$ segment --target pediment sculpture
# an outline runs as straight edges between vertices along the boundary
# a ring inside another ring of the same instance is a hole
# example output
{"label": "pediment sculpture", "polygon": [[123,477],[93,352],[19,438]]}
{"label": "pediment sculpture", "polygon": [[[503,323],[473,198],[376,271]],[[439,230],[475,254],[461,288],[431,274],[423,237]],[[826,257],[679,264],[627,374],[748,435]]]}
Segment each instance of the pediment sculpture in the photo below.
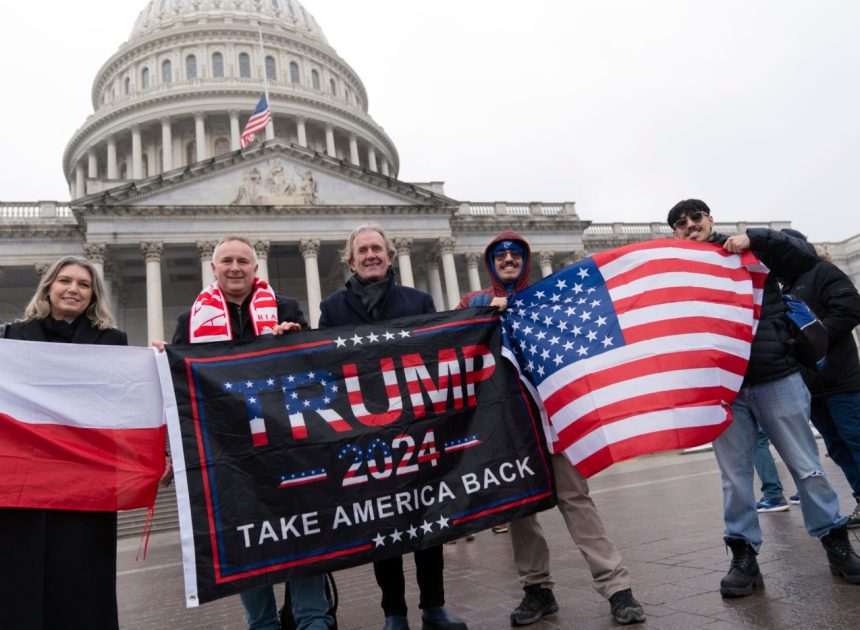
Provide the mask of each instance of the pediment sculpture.
{"label": "pediment sculpture", "polygon": [[275,158],[269,160],[263,173],[256,165],[247,171],[231,204],[237,205],[316,205],[320,203],[318,195],[318,185],[310,169],[302,170],[295,166],[296,181],[287,170],[284,163],[281,159]]}

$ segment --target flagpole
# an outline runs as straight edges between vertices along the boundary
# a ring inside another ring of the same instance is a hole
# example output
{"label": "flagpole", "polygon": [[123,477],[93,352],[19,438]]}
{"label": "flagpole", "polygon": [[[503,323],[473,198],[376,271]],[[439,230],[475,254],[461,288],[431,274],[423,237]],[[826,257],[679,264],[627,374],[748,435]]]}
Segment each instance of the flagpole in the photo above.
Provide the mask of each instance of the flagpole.
{"label": "flagpole", "polygon": [[[263,80],[264,94],[267,106],[271,114],[271,105],[268,88],[268,81],[265,57],[265,53],[263,45],[263,40],[261,27],[258,22],[258,33],[263,73]],[[268,137],[270,128],[272,131],[271,135],[274,136],[273,129],[274,121],[271,115],[270,121],[266,128]]]}

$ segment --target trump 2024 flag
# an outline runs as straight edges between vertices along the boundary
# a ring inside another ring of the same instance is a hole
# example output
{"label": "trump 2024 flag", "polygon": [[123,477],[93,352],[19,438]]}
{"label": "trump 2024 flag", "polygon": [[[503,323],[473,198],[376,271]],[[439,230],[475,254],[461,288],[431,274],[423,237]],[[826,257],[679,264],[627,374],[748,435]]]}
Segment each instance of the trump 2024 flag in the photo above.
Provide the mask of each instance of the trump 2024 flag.
{"label": "trump 2024 flag", "polygon": [[503,318],[504,353],[518,363],[521,375],[543,403],[546,437],[556,453],[563,452],[584,476],[590,476],[616,462],[644,454],[699,445],[714,440],[731,422],[730,406],[741,386],[758,320],[767,270],[749,250],[742,255],[730,254],[715,244],[665,239],[617,248],[577,262],[513,296]]}
{"label": "trump 2024 flag", "polygon": [[88,511],[113,511],[152,506],[157,492],[157,482],[164,469],[165,428],[163,407],[154,355],[151,349],[125,347],[0,340],[0,507],[64,509]]}

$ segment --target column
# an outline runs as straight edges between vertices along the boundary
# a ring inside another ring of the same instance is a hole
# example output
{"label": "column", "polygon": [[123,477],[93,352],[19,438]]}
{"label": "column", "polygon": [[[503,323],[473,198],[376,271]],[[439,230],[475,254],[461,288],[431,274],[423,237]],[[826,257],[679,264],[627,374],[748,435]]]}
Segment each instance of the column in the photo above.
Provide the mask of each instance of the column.
{"label": "column", "polygon": [[297,137],[299,146],[306,148],[308,146],[307,141],[307,137],[305,123],[305,118],[299,116],[296,121],[297,125]]}
{"label": "column", "polygon": [[377,172],[377,164],[375,150],[372,146],[368,146],[368,167],[370,171]]}
{"label": "column", "polygon": [[430,291],[437,311],[441,311],[445,310],[445,306],[444,299],[439,271],[439,256],[437,252],[430,251],[427,255],[426,259],[427,267],[427,275],[430,287]]}
{"label": "column", "polygon": [[381,173],[386,176],[389,176],[389,168],[387,159],[383,158],[381,160]]}
{"label": "column", "polygon": [[151,177],[157,173],[156,148],[156,144],[153,135],[151,141],[148,143],[146,153],[146,168],[144,173],[144,177]]}
{"label": "column", "polygon": [[465,254],[468,278],[470,291],[477,291],[481,289],[481,283],[479,273],[478,266],[482,259],[482,254],[473,252]]}
{"label": "column", "polygon": [[460,294],[454,258],[454,253],[455,239],[452,237],[443,237],[439,239],[439,246],[441,254],[447,301],[449,309],[454,309],[460,300]]}
{"label": "column", "polygon": [[173,148],[171,124],[169,118],[161,118],[162,142],[162,172],[166,172],[173,169]]}
{"label": "column", "polygon": [[142,168],[142,148],[140,127],[134,125],[131,130],[132,136],[132,166],[131,179],[138,180],[143,179]]}
{"label": "column", "polygon": [[414,288],[415,285],[413,275],[410,255],[413,239],[400,237],[392,239],[392,243],[396,250],[397,254],[400,279],[401,284],[408,287]]}
{"label": "column", "polygon": [[145,259],[146,273],[146,288],[147,330],[148,342],[164,339],[163,310],[162,299],[161,259],[163,252],[163,242],[141,242],[140,246]]}
{"label": "column", "polygon": [[240,138],[239,115],[238,110],[229,110],[230,126],[230,136],[231,150],[235,151],[240,149]]}
{"label": "column", "polygon": [[321,291],[318,264],[318,256],[320,245],[320,239],[300,239],[299,246],[302,255],[305,261],[305,265],[307,292],[308,299],[309,323],[312,328],[316,328],[319,322],[320,312]]}
{"label": "column", "polygon": [[85,196],[86,192],[85,180],[85,173],[83,161],[79,161],[75,168],[75,197],[78,198]]}
{"label": "column", "polygon": [[330,157],[336,157],[336,151],[333,128],[330,124],[325,127],[326,149],[327,155]]}
{"label": "column", "polygon": [[358,148],[357,139],[354,134],[350,134],[349,139],[350,163],[356,166],[360,165],[359,151]]}
{"label": "column", "polygon": [[260,278],[268,282],[269,280],[269,275],[267,261],[270,248],[270,241],[259,240],[254,243],[254,248],[256,253],[258,266],[257,275]]}
{"label": "column", "polygon": [[115,302],[115,287],[118,288],[122,285],[119,282],[115,283],[114,280],[117,274],[117,268],[114,263],[106,262],[104,266],[103,276],[105,292],[105,298],[115,317],[118,317],[118,308]]}
{"label": "column", "polygon": [[98,179],[98,163],[97,156],[96,152],[94,148],[90,148],[87,155],[88,159],[88,169],[87,176],[92,179]]}
{"label": "column", "polygon": [[114,180],[118,178],[117,154],[116,151],[116,139],[112,136],[107,139],[107,178],[110,180]]}
{"label": "column", "polygon": [[275,135],[274,130],[274,113],[271,109],[271,101],[269,104],[270,108],[271,116],[270,120],[266,126],[265,131],[265,137],[266,141],[274,139]]}
{"label": "column", "polygon": [[101,277],[104,281],[105,277],[104,265],[106,257],[106,245],[98,243],[89,243],[84,245],[85,256],[91,263]]}
{"label": "column", "polygon": [[542,277],[547,277],[553,273],[552,265],[554,254],[552,251],[540,251],[538,254],[538,259]]}
{"label": "column", "polygon": [[206,143],[206,139],[204,115],[202,112],[194,112],[195,128],[196,160],[197,162],[209,158]]}
{"label": "column", "polygon": [[196,245],[200,256],[202,286],[205,288],[215,281],[214,273],[212,269],[212,258],[217,241],[197,241]]}

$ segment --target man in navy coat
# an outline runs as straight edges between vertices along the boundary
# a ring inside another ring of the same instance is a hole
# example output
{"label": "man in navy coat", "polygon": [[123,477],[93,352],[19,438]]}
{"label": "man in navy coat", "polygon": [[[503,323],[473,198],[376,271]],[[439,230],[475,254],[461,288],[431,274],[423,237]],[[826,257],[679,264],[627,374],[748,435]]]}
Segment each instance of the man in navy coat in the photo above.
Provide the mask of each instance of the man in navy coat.
{"label": "man in navy coat", "polygon": [[[373,322],[411,315],[435,313],[435,308],[431,296],[424,292],[397,284],[391,266],[395,251],[382,228],[374,224],[363,224],[354,229],[349,236],[342,254],[342,259],[353,272],[344,289],[339,290],[321,302],[320,328]],[[428,549],[415,551],[416,578],[419,586],[423,628],[430,630],[466,630],[467,625],[444,609],[443,561],[442,546],[435,546]],[[408,624],[402,556],[374,562],[375,577],[382,591],[382,606],[386,618],[384,630],[408,630]]]}

